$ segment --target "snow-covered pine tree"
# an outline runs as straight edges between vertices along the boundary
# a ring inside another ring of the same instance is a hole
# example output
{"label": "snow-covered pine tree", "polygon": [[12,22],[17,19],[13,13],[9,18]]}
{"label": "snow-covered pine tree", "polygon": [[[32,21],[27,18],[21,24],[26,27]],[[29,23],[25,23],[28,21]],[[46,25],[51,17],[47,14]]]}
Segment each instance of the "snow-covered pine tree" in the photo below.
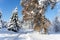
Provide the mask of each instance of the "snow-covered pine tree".
{"label": "snow-covered pine tree", "polygon": [[55,19],[53,25],[54,23],[54,28],[55,32],[60,32],[60,17],[58,15]]}
{"label": "snow-covered pine tree", "polygon": [[[47,20],[44,19],[46,19],[44,14],[47,8],[48,5],[49,7],[49,3],[51,5],[51,9],[53,9],[56,3],[56,0],[22,0],[21,3],[23,7],[23,19],[26,23],[27,22],[27,26],[29,22],[26,21],[29,21],[30,19],[34,20],[32,21],[34,26],[33,26],[35,31],[39,31],[39,33],[41,29],[44,29],[45,33],[47,32],[47,27],[48,29],[47,25],[49,24],[46,24],[46,22],[50,24],[51,23]],[[31,23],[30,22],[30,24],[31,24]]]}
{"label": "snow-covered pine tree", "polygon": [[0,28],[3,28],[7,26],[5,24],[7,23],[3,20],[2,19],[2,11],[0,11]]}
{"label": "snow-covered pine tree", "polygon": [[18,32],[21,27],[21,23],[18,18],[18,8],[16,7],[12,12],[13,14],[7,26],[8,26],[8,30],[11,30],[15,32]]}

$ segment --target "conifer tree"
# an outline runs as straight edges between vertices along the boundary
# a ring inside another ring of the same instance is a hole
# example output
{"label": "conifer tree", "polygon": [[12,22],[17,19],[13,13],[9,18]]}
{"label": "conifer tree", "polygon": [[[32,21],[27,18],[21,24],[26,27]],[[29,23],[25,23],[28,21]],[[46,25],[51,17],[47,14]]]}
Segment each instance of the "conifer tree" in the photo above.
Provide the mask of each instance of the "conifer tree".
{"label": "conifer tree", "polygon": [[2,11],[0,11],[0,28],[2,28],[6,27],[6,23],[3,19],[2,21]]}
{"label": "conifer tree", "polygon": [[59,22],[60,17],[58,15],[55,19],[53,24],[55,32],[60,32],[60,20]]}
{"label": "conifer tree", "polygon": [[13,14],[8,25],[8,30],[11,30],[15,32],[18,32],[21,27],[21,23],[18,18],[18,11],[17,6],[12,12]]}

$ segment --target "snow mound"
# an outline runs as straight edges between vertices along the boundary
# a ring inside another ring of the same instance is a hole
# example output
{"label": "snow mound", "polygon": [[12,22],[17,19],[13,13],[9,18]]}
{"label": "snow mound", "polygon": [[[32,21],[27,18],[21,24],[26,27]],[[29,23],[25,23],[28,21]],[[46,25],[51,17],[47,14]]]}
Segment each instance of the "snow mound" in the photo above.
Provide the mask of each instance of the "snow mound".
{"label": "snow mound", "polygon": [[[40,34],[40,33],[35,31],[31,32],[30,31],[32,30],[25,31],[27,30],[24,31],[23,29],[24,32],[23,33],[19,32],[17,33],[10,31],[9,32],[6,28],[2,28],[1,30],[0,28],[0,40],[60,40],[60,34]],[[26,31],[27,33],[25,33]],[[28,31],[29,31],[30,32],[28,32]]]}

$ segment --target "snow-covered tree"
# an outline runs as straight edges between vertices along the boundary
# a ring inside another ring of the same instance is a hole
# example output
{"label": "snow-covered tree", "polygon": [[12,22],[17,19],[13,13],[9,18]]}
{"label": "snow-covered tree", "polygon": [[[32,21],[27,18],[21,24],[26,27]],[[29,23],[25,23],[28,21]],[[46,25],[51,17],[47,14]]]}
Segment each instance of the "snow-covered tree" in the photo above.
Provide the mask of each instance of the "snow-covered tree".
{"label": "snow-covered tree", "polygon": [[[33,5],[32,6],[29,6],[31,3],[30,3],[31,1],[30,0],[21,0],[21,3],[24,8],[23,8],[22,14],[23,14],[23,20],[24,20],[24,23],[23,23],[23,28],[26,28],[26,29],[32,29],[33,28],[33,16],[32,16],[32,12],[34,12],[32,11],[34,7]],[[31,10],[31,11],[30,10]],[[31,12],[32,11],[32,12]]]}
{"label": "snow-covered tree", "polygon": [[[36,31],[40,31],[41,29],[44,29],[46,34],[47,29],[47,26],[48,24],[46,24],[47,21],[50,24],[50,22],[48,20],[45,20],[46,19],[44,14],[47,8],[47,6],[49,6],[50,5],[52,10],[53,9],[56,3],[56,0],[21,0],[21,4],[23,6],[23,11],[22,11],[22,14],[23,14],[23,20],[24,20],[24,22],[27,22],[27,24],[26,25],[28,25],[29,24],[30,25],[31,24],[31,21],[33,23],[33,26],[32,27],[34,27],[34,30],[36,30]],[[33,20],[33,21],[32,21]],[[30,23],[29,22],[30,22]],[[31,27],[31,26],[30,27]]]}
{"label": "snow-covered tree", "polygon": [[2,20],[1,19],[2,13],[0,11],[0,28],[2,28]]}
{"label": "snow-covered tree", "polygon": [[6,27],[6,23],[3,19],[2,21],[2,12],[0,10],[0,28],[2,28]]}
{"label": "snow-covered tree", "polygon": [[21,23],[18,18],[18,8],[16,7],[12,12],[13,14],[10,20],[7,24],[8,24],[7,27],[8,25],[8,30],[11,30],[15,32],[18,32],[21,27]]}
{"label": "snow-covered tree", "polygon": [[60,32],[60,17],[56,17],[54,23],[53,22],[54,26],[55,32]]}

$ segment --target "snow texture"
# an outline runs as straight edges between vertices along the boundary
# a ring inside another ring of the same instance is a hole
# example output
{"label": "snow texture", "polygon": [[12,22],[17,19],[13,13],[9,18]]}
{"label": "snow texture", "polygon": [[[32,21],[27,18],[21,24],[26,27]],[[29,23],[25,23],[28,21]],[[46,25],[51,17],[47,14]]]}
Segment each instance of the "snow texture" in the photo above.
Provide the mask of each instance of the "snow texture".
{"label": "snow texture", "polygon": [[[28,33],[26,30],[23,30],[23,33],[21,30],[23,29],[19,30],[21,31],[17,33],[10,31],[6,30],[8,29],[2,28],[4,29],[0,29],[0,40],[60,40],[60,34],[40,34],[39,32],[33,31],[33,33],[30,29],[29,31]],[[25,31],[25,32],[24,33],[24,31]],[[27,33],[26,34],[26,32],[27,32]]]}

